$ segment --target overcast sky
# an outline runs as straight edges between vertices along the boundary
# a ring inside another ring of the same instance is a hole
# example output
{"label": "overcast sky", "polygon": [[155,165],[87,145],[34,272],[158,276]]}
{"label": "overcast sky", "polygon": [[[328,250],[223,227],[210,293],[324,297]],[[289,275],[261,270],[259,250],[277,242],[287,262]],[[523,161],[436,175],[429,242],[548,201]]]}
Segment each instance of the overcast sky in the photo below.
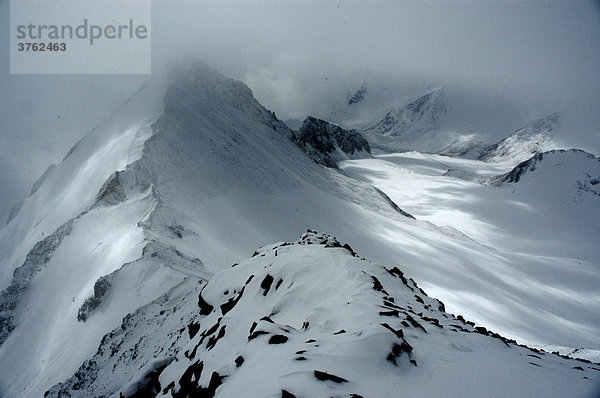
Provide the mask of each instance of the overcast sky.
{"label": "overcast sky", "polygon": [[[162,1],[152,2],[152,50],[153,70],[158,73],[171,64],[200,58],[225,74],[247,82],[259,100],[281,118],[300,117],[325,98],[329,89],[323,82],[356,75],[369,70],[378,72],[398,81],[408,80],[459,85],[495,93],[519,104],[533,116],[559,110],[572,110],[590,126],[600,119],[600,6],[598,1],[516,1],[504,2],[482,1],[267,1]],[[93,76],[71,75],[26,76],[9,74],[8,55],[0,58],[0,220],[11,207],[28,193],[31,185],[50,163],[59,162],[73,144],[123,102],[148,76]],[[0,0],[2,52],[7,55],[9,11],[8,1]],[[597,130],[583,132],[589,140],[599,138]]]}

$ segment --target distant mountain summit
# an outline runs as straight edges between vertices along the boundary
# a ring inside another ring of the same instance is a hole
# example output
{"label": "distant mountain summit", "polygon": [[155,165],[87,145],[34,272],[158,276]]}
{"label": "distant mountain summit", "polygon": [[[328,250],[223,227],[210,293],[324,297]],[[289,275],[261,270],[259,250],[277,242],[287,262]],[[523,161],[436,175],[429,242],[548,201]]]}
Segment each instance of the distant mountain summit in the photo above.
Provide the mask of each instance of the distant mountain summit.
{"label": "distant mountain summit", "polygon": [[446,130],[447,121],[453,117],[453,110],[445,90],[444,86],[431,89],[416,99],[401,105],[395,106],[386,113],[383,117],[359,130],[369,142],[372,148],[376,148],[384,152],[400,152],[408,150],[416,150],[428,152],[438,152],[448,146],[450,142],[464,141],[464,145],[472,145],[470,136],[466,141],[456,132]]}
{"label": "distant mountain summit", "polygon": [[364,130],[366,134],[379,134],[385,136],[395,137],[400,141],[411,141],[431,131],[437,127],[441,117],[444,113],[448,112],[449,106],[444,102],[443,88],[439,87],[411,102],[394,108],[387,113],[382,119]]}
{"label": "distant mountain summit", "polygon": [[559,113],[553,113],[553,114],[532,122],[501,141],[484,149],[479,158],[486,161],[497,162],[507,161],[512,162],[521,162],[537,154],[554,148],[552,142],[552,133],[561,125]]}
{"label": "distant mountain summit", "polygon": [[367,93],[367,87],[366,83],[363,83],[362,86],[351,95],[348,92],[348,97],[347,104],[349,105],[353,105],[358,103],[362,101],[365,97]]}

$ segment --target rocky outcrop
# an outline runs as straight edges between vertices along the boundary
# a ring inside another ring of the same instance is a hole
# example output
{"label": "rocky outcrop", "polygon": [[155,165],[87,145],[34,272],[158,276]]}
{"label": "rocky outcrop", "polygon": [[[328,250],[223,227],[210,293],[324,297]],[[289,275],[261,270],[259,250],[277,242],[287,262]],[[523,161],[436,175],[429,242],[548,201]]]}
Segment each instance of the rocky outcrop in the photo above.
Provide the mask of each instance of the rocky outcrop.
{"label": "rocky outcrop", "polygon": [[364,98],[367,92],[367,87],[365,83],[363,83],[363,85],[350,96],[349,94],[348,97],[347,103],[348,105],[352,105],[361,102]]}
{"label": "rocky outcrop", "polygon": [[71,232],[74,220],[71,220],[59,228],[53,233],[42,240],[35,245],[28,254],[26,259],[23,265],[14,270],[12,284],[0,293],[0,345],[7,339],[10,334],[17,326],[14,318],[14,314],[18,304],[25,296],[33,279],[46,265],[50,260],[55,251],[60,245],[65,236]]}
{"label": "rocky outcrop", "polygon": [[357,130],[346,130],[335,124],[309,116],[305,119],[301,128],[294,133],[294,142],[301,148],[317,163],[330,167],[336,167],[337,162],[345,159],[361,157],[368,157],[370,153],[370,148],[368,143]]}

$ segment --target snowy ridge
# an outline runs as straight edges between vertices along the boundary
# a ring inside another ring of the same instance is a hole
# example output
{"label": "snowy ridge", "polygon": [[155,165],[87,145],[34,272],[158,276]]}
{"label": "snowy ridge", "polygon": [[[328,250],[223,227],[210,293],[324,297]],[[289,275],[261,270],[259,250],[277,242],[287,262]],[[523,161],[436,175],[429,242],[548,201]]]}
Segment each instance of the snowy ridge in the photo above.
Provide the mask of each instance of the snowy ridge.
{"label": "snowy ridge", "polygon": [[[169,278],[163,275],[153,282],[151,269],[147,268],[143,280],[127,274],[121,281],[111,277],[109,302],[120,295],[113,292],[126,291],[128,297],[121,302],[112,302],[111,311],[92,311],[98,308],[105,309],[98,283],[123,266],[139,257],[143,246],[143,231],[136,224],[152,210],[154,202],[150,195],[141,193],[126,201],[109,207],[96,208],[84,212],[33,249],[23,267],[18,268],[11,286],[5,292],[11,292],[13,286],[18,286],[20,294],[10,301],[12,323],[16,326],[0,348],[1,361],[7,361],[16,356],[20,358],[16,366],[9,368],[4,366],[3,377],[12,380],[12,389],[39,389],[46,381],[38,375],[52,375],[62,377],[70,372],[70,367],[77,366],[85,356],[90,355],[98,339],[122,317],[150,299],[169,283]],[[14,396],[16,392],[3,389],[3,394]],[[143,293],[142,288],[149,289]]]}
{"label": "snowy ridge", "polygon": [[395,108],[389,111],[382,120],[367,128],[364,132],[373,132],[378,133],[384,136],[395,136],[400,140],[407,141],[412,140],[421,135],[425,134],[435,128],[439,119],[441,114],[448,112],[443,100],[443,88],[437,88],[412,102]]}
{"label": "snowy ridge", "polygon": [[[56,166],[56,164],[51,164],[37,180],[33,184],[30,192],[30,196],[34,194],[35,194],[44,181],[48,178],[48,176],[52,173]],[[10,219],[7,223],[7,225],[10,221]]]}
{"label": "snowy ridge", "polygon": [[12,215],[7,225],[0,232],[0,252],[4,254],[0,259],[0,289],[6,288],[11,282],[13,270],[22,265],[30,249],[38,242],[54,232],[62,225],[78,216],[91,206],[98,191],[112,173],[123,169],[142,154],[133,150],[141,145],[148,138],[147,126],[159,116],[162,109],[161,93],[163,89],[163,83],[154,82],[145,86],[131,99],[105,121],[82,139],[72,148],[60,164],[49,168],[32,188],[32,193]]}
{"label": "snowy ridge", "polygon": [[[523,176],[530,172],[534,171],[539,167],[541,162],[544,161],[544,167],[549,163],[554,162],[554,166],[571,170],[579,168],[581,174],[584,174],[583,181],[578,181],[579,185],[587,187],[596,194],[599,194],[590,187],[598,184],[597,180],[587,172],[595,174],[598,172],[597,167],[593,167],[598,162],[600,162],[599,158],[582,150],[574,149],[570,150],[554,150],[537,153],[529,159],[518,164],[515,168],[505,175],[497,177],[497,184],[510,183],[518,183]],[[587,163],[592,166],[591,168],[587,169],[581,163]],[[575,158],[579,159],[574,161],[569,161]]]}
{"label": "snowy ridge", "polygon": [[186,340],[185,332],[188,323],[189,309],[196,305],[198,295],[203,285],[192,278],[187,278],[156,299],[124,317],[120,325],[102,338],[95,354],[81,365],[74,374],[65,381],[52,387],[45,395],[50,397],[69,395],[73,397],[100,396],[109,396],[121,389],[126,390],[129,383],[137,379],[140,371],[148,365],[168,358],[172,359]]}
{"label": "snowy ridge", "polygon": [[411,147],[416,143],[425,141],[438,128],[443,115],[449,112],[450,108],[445,99],[443,87],[438,87],[409,103],[392,108],[381,120],[360,131],[370,142],[372,146],[388,151],[396,151],[404,145]]}
{"label": "snowy ridge", "polygon": [[[463,396],[468,392],[483,396],[580,396],[594,392],[600,377],[596,365],[583,361],[576,361],[519,346],[497,334],[445,312],[443,303],[429,297],[396,267],[388,269],[362,259],[347,245],[343,245],[331,236],[308,230],[297,242],[269,245],[255,252],[252,258],[214,276],[205,286],[186,282],[151,305],[124,320],[122,326],[105,337],[95,356],[84,364],[71,379],[52,388],[46,395],[80,397],[94,395],[131,397],[140,395],[181,397],[202,396],[244,396],[251,390],[253,396],[394,396],[400,391],[409,396]],[[106,372],[110,367],[125,371]]]}
{"label": "snowy ridge", "polygon": [[[400,215],[375,189],[314,165],[291,140],[292,132],[270,112],[259,104],[245,85],[226,78],[202,66],[176,75],[167,90],[153,87],[137,94],[122,111],[79,142],[25,202],[21,211],[0,234],[0,246],[8,256],[2,258],[3,272],[10,272],[26,263],[26,256],[46,234],[50,235],[66,222],[72,222],[72,228],[46,257],[30,256],[37,263],[25,266],[29,273],[24,277],[2,279],[6,286],[0,306],[4,344],[0,345],[0,393],[7,396],[36,395],[53,384],[68,377],[84,360],[93,354],[101,337],[118,324],[122,318],[190,277],[200,280],[207,278],[216,265],[237,257],[250,246],[264,241],[265,236],[280,236],[283,230],[293,231],[309,220],[299,217],[295,223],[280,222],[287,215],[302,209],[317,209],[320,202],[362,203],[389,214]],[[155,113],[156,97],[163,100],[161,117]],[[324,219],[321,209],[310,216],[314,221]],[[324,218],[329,225],[340,216],[332,214]],[[274,218],[273,210],[279,208],[281,214]]]}
{"label": "snowy ridge", "polygon": [[486,148],[480,156],[480,159],[492,162],[509,162],[513,164],[524,161],[537,153],[555,149],[555,145],[552,141],[552,133],[561,125],[559,113],[553,113],[553,114],[535,121],[518,130],[513,134],[498,143]]}

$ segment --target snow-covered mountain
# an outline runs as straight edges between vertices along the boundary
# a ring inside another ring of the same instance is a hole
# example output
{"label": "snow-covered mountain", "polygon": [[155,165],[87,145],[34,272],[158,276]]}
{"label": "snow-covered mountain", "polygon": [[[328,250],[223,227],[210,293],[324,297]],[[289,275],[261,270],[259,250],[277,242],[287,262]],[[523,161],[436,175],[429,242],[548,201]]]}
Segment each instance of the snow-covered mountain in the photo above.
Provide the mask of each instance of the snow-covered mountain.
{"label": "snow-covered mountain", "polygon": [[400,395],[460,397],[468,393],[486,397],[553,396],[585,396],[594,393],[600,379],[598,366],[518,346],[501,336],[446,312],[441,302],[431,298],[397,267],[386,268],[359,257],[349,245],[343,245],[331,236],[308,230],[297,242],[272,244],[257,250],[252,257],[216,275],[206,283],[185,283],[124,320],[122,325],[104,338],[95,355],[81,366],[74,376],[49,390],[48,397],[125,396],[166,396],[170,397],[215,396],[346,396],[387,397]]}
{"label": "snow-covered mountain", "polygon": [[575,181],[578,190],[588,192],[595,195],[600,194],[595,187],[599,182],[595,175],[600,175],[600,159],[593,155],[582,150],[572,149],[570,150],[554,150],[537,153],[532,157],[520,163],[508,173],[495,179],[493,183],[499,185],[520,182],[524,175],[527,182],[519,185],[519,189],[537,192],[546,193],[549,184],[539,183],[545,180],[555,180],[552,189],[554,193],[573,190]]}
{"label": "snow-covered mountain", "polygon": [[451,109],[450,105],[446,100],[443,87],[437,87],[409,103],[394,107],[380,120],[372,124],[361,131],[374,147],[390,152],[409,149],[426,141],[435,140],[434,135],[441,123],[443,118]]}
{"label": "snow-covered mountain", "polygon": [[[401,152],[410,150],[489,161],[514,165],[529,158],[537,153],[554,149],[569,148],[567,143],[573,140],[571,131],[578,125],[570,116],[565,118],[560,113],[555,112],[544,117],[530,122],[507,136],[502,130],[512,125],[507,120],[515,121],[524,116],[499,99],[487,100],[480,95],[453,87],[435,86],[423,94],[401,105],[392,107],[384,116],[360,127],[360,131],[370,143],[373,148],[385,153]],[[354,102],[353,107],[360,107],[360,102]]]}
{"label": "snow-covered mountain", "polygon": [[396,107],[389,111],[382,120],[365,129],[365,133],[376,133],[386,136],[391,136],[395,137],[400,141],[411,141],[433,130],[438,124],[442,115],[448,111],[448,105],[444,102],[443,88],[439,87],[422,96],[416,100],[404,105]]}
{"label": "snow-covered mountain", "polygon": [[[135,384],[137,371],[152,373],[166,365],[184,339],[192,306],[205,282],[269,241],[293,240],[307,228],[330,231],[368,257],[390,269],[399,265],[432,295],[443,299],[449,311],[460,313],[507,336],[543,344],[597,348],[600,326],[585,312],[564,310],[574,301],[562,281],[545,280],[535,271],[526,285],[518,268],[539,261],[491,249],[455,230],[411,218],[382,191],[314,162],[298,145],[295,133],[257,102],[245,84],[227,78],[201,65],[148,83],[127,104],[79,142],[62,161],[45,174],[0,235],[0,395],[11,397],[38,396],[54,385],[69,379],[75,391],[87,381],[70,379],[81,368],[97,368],[99,386],[107,383],[116,391]],[[560,294],[546,302],[530,283],[554,287]],[[119,351],[119,339],[126,339],[127,352],[115,359],[96,350]],[[236,299],[242,287],[233,278],[223,300]],[[215,306],[227,303],[207,298],[208,304]],[[590,324],[586,334],[579,333],[578,326]],[[106,360],[101,366],[93,357],[96,353]],[[171,366],[173,379],[183,369]],[[585,279],[594,283],[597,274],[590,274]],[[515,306],[515,302],[532,302],[526,306]],[[156,352],[157,362],[146,358]],[[226,330],[235,329],[235,319]]]}
{"label": "snow-covered mountain", "polygon": [[256,245],[293,234],[312,225],[345,230],[355,221],[344,218],[345,208],[356,203],[402,217],[379,191],[314,164],[291,140],[292,132],[257,102],[247,87],[202,67],[180,73],[168,86],[152,83],[137,95],[120,111],[76,145],[61,164],[53,169],[0,234],[2,252],[0,310],[3,344],[0,348],[0,391],[8,396],[39,394],[43,389],[69,376],[96,348],[102,336],[119,324],[122,317],[151,301],[191,276],[205,280],[216,268],[240,256]]}
{"label": "snow-covered mountain", "polygon": [[560,126],[560,117],[558,113],[553,114],[535,121],[520,129],[508,137],[497,143],[486,148],[480,155],[480,159],[492,162],[504,162],[515,163],[524,161],[528,159],[533,155],[556,148],[556,144],[552,143],[552,135],[555,129]]}
{"label": "snow-covered mountain", "polygon": [[506,125],[511,125],[510,120],[519,114],[512,105],[504,103],[501,98],[492,98],[475,91],[442,85],[433,85],[408,101],[394,106],[384,115],[361,127],[360,131],[370,143],[373,148],[384,153],[402,152],[411,150],[472,158],[478,158],[491,143],[497,141]]}
{"label": "snow-covered mountain", "polygon": [[348,131],[332,123],[312,117],[307,117],[300,128],[294,134],[294,142],[308,154],[315,161],[328,167],[336,167],[337,162],[344,160],[351,159],[370,157],[370,148],[368,143],[357,130],[352,130]]}
{"label": "snow-covered mountain", "polygon": [[[395,107],[381,119],[361,131],[373,146],[386,152],[396,152],[410,150],[417,150],[451,156],[455,156],[514,164],[525,160],[537,153],[557,148],[557,144],[552,141],[553,133],[562,126],[559,114],[555,113],[534,121],[519,129],[509,136],[492,145],[486,144],[490,139],[494,140],[495,134],[488,133],[489,127],[485,127],[473,129],[469,122],[479,116],[464,111],[466,107],[457,93],[443,86],[435,88],[410,103]],[[457,110],[453,109],[452,102],[456,102]],[[472,130],[479,132],[473,135]]]}
{"label": "snow-covered mountain", "polygon": [[493,87],[472,86],[467,83],[422,81],[417,76],[409,79],[382,74],[372,70],[345,76],[340,76],[311,84],[306,94],[311,100],[285,122],[293,129],[300,129],[306,114],[334,123],[347,130],[356,129],[367,139],[374,153],[393,153],[415,151],[476,159],[481,158],[510,161],[510,168],[540,151],[555,149],[581,148],[598,155],[598,145],[590,137],[596,137],[598,128],[593,115],[597,107],[592,101],[580,104],[576,107],[566,107],[559,104],[538,109],[531,103],[522,103],[509,93],[500,91]]}

